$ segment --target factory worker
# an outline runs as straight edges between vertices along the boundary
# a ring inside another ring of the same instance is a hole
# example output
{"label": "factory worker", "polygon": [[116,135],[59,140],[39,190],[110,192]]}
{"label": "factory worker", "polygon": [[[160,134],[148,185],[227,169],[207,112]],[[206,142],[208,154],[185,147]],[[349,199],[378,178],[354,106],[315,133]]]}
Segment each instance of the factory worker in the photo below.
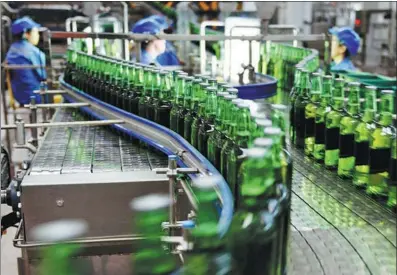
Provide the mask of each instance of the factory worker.
{"label": "factory worker", "polygon": [[[176,54],[176,51],[174,47],[171,42],[167,41],[166,42],[166,48],[165,52],[157,57],[157,60],[160,65],[165,66],[176,66],[180,65],[179,59],[178,58]],[[147,18],[149,20],[153,20],[159,24],[163,31],[163,32],[168,34],[172,33],[172,28],[167,22],[165,17],[163,16],[157,15],[153,15]]]}
{"label": "factory worker", "polygon": [[358,34],[354,30],[348,27],[337,28],[335,27],[329,30],[330,34],[332,34],[331,57],[333,61],[331,64],[331,71],[341,70],[352,71],[357,70],[349,58],[356,55],[360,46],[360,38]]}
{"label": "factory worker", "polygon": [[[157,39],[150,41],[142,41],[141,46],[141,58],[140,63],[145,64],[152,64],[160,66],[159,62],[156,60],[158,56],[164,53],[166,49],[166,40]],[[133,33],[148,34],[156,35],[162,32],[161,27],[159,24],[152,20],[141,19],[137,22],[132,29]]]}
{"label": "factory worker", "polygon": [[[23,17],[14,21],[11,27],[12,33],[16,41],[10,47],[6,55],[6,60],[9,65],[38,65],[44,66],[46,65],[44,53],[37,47],[40,38],[39,33],[39,29],[41,26],[28,17]],[[34,90],[38,90],[40,86],[40,82],[47,78],[45,68],[32,68],[30,69],[18,69],[10,70],[11,82],[14,97],[20,105],[29,104],[30,100],[30,96],[35,95],[37,104],[41,102],[40,95],[34,94]]]}

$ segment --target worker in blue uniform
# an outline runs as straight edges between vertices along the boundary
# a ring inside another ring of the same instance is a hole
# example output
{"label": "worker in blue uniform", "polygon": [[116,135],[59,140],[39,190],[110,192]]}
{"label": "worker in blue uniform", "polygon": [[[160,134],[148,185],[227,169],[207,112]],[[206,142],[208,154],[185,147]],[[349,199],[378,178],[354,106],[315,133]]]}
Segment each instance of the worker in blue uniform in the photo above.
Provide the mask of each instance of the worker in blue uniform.
{"label": "worker in blue uniform", "polygon": [[[12,33],[16,41],[11,45],[6,55],[6,60],[9,65],[29,65],[46,66],[45,55],[37,46],[40,40],[39,29],[41,26],[28,17],[23,17],[14,21],[11,27]],[[42,68],[35,68],[10,70],[11,85],[14,97],[20,105],[28,104],[30,101],[30,96],[35,95],[37,104],[41,102],[40,95],[34,94],[34,90],[38,90],[40,86],[40,82],[46,80],[46,72],[44,67]]]}
{"label": "worker in blue uniform", "polygon": [[[165,66],[176,66],[180,65],[179,59],[178,58],[176,54],[176,51],[174,47],[171,42],[167,41],[166,42],[166,48],[165,52],[157,57],[157,60],[160,65]],[[149,17],[146,19],[156,21],[161,27],[163,30],[163,32],[168,34],[172,33],[172,28],[167,22],[165,17],[163,16],[157,15],[153,15]]]}
{"label": "worker in blue uniform", "polygon": [[[165,52],[166,48],[166,40],[156,39],[157,40],[145,41],[141,42],[141,58],[140,63],[145,64],[153,64],[157,66],[162,65],[157,61],[157,57]],[[142,19],[142,20],[137,21],[132,30],[133,33],[150,34],[154,35],[162,33],[161,27],[158,23],[153,20]]]}
{"label": "worker in blue uniform", "polygon": [[329,31],[332,36],[331,51],[331,57],[333,61],[331,64],[331,71],[337,71],[342,70],[351,71],[355,71],[357,70],[350,59],[350,57],[356,55],[359,49],[360,45],[360,38],[358,34],[354,30],[348,27],[337,28],[335,27],[329,30]]}

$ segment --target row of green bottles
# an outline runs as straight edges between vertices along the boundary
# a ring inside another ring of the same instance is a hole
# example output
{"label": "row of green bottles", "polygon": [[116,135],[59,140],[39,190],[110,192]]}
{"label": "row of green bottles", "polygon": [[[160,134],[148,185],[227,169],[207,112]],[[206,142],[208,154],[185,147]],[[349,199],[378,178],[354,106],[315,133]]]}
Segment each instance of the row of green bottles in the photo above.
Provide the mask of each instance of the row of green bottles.
{"label": "row of green bottles", "polygon": [[[341,78],[333,79],[331,75],[322,75],[318,73],[311,74],[306,70],[297,68],[297,73],[299,77],[291,94],[291,141],[297,148],[304,148],[304,153],[318,162],[323,162],[327,169],[336,170],[338,175],[343,178],[352,179],[354,185],[365,188],[368,194],[378,196],[389,196],[389,205],[394,207],[391,198],[395,197],[395,193],[388,191],[393,190],[390,177],[394,170],[391,148],[395,142],[395,129],[392,125],[392,117],[395,112],[395,91],[389,90],[383,90],[379,99],[377,97],[377,88],[372,86],[362,87],[360,83],[354,82],[347,83]],[[381,110],[376,110],[379,105]]]}
{"label": "row of green bottles", "polygon": [[300,62],[307,56],[310,54],[310,50],[302,48],[293,47],[292,45],[273,43],[271,41],[267,41],[267,42],[261,45],[260,56],[258,67],[258,72],[269,75],[274,76],[278,81],[278,87],[282,88],[285,90],[290,90],[293,86],[295,80],[296,82],[295,69],[296,65]]}

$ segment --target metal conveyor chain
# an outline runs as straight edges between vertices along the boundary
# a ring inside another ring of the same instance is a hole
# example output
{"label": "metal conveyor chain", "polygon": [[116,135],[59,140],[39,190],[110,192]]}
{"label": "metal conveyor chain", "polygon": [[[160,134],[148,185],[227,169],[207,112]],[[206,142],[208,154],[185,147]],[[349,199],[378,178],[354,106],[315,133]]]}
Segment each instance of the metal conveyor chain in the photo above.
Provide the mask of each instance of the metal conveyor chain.
{"label": "metal conveyor chain", "polygon": [[339,181],[334,175],[327,173],[321,166],[316,166],[299,151],[291,149],[294,160],[294,166],[291,222],[293,226],[291,236],[292,241],[290,267],[291,274],[375,274],[396,274],[396,217],[374,201],[347,186],[348,182]]}
{"label": "metal conveyor chain", "polygon": [[[132,142],[102,127],[94,127],[81,126],[72,128],[56,127],[48,129],[40,148],[35,157],[30,174],[54,173],[58,174],[77,173],[94,173],[112,171],[125,171],[148,170],[167,166],[167,158],[154,152],[150,152],[146,149],[133,144]],[[82,120],[82,116],[73,114],[68,110],[60,109],[55,115],[53,121],[60,122],[75,121]]]}

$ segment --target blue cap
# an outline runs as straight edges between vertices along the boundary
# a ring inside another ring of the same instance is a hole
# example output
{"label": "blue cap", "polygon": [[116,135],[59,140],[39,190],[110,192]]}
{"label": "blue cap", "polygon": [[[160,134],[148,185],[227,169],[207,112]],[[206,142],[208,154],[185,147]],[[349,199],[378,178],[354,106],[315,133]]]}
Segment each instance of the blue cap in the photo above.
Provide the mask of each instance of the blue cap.
{"label": "blue cap", "polygon": [[41,25],[35,22],[30,18],[25,16],[14,21],[12,24],[11,31],[12,29],[12,34],[15,35],[22,33],[35,27],[40,29]]}
{"label": "blue cap", "polygon": [[344,27],[340,28],[334,27],[329,30],[329,33],[336,36],[341,43],[345,46],[349,52],[349,54],[353,56],[356,55],[360,46],[360,38],[359,36],[352,28],[348,27]]}
{"label": "blue cap", "polygon": [[152,20],[144,19],[140,19],[142,20],[137,21],[134,26],[132,30],[133,33],[150,34],[156,34],[160,33],[162,29],[160,25],[156,22]]}
{"label": "blue cap", "polygon": [[169,28],[169,24],[167,22],[166,18],[163,16],[157,15],[154,15],[150,16],[146,19],[154,21],[158,24],[159,24],[162,29],[166,29]]}

